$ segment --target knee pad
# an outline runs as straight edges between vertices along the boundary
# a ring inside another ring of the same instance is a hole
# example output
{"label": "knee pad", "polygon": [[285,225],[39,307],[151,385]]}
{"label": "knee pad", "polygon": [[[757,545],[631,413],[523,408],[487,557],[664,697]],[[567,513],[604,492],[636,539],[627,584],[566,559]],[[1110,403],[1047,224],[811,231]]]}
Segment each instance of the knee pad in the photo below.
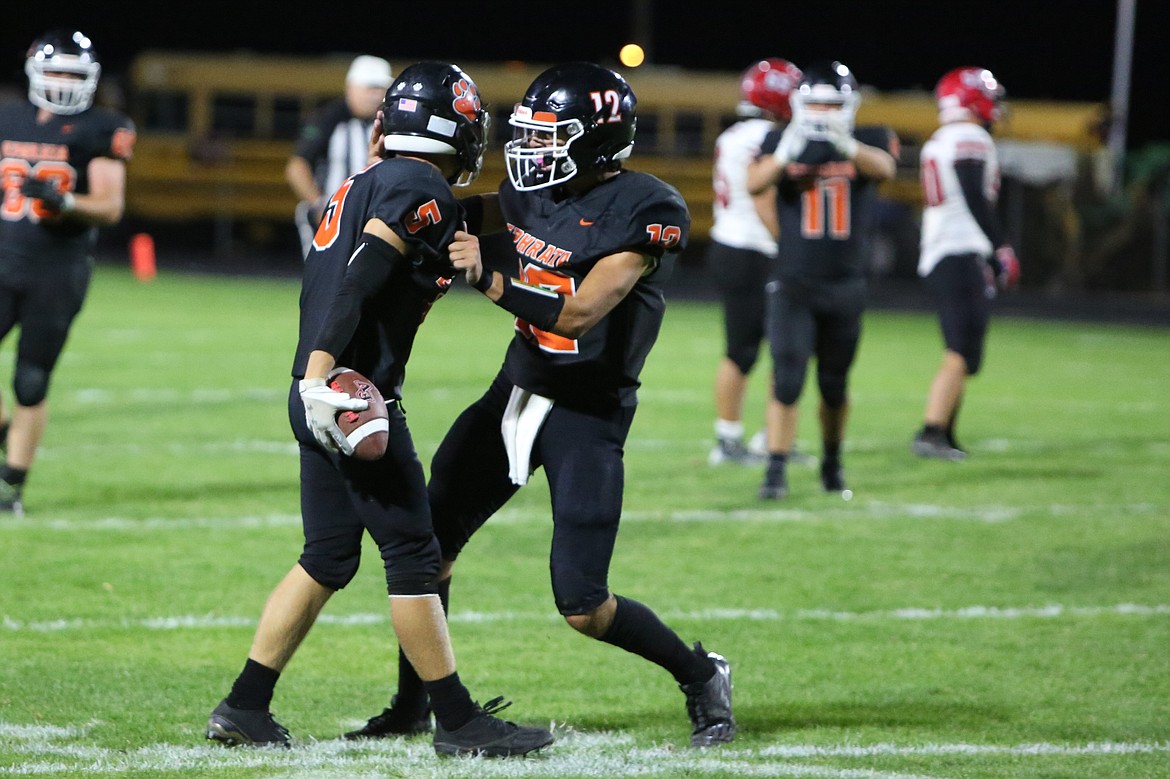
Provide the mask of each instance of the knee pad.
{"label": "knee pad", "polygon": [[796,404],[802,392],[806,365],[795,361],[777,360],[775,364],[774,375],[774,395],[780,403],[791,406]]}
{"label": "knee pad", "polygon": [[360,554],[355,554],[345,557],[340,557],[305,549],[298,562],[314,581],[331,590],[338,591],[344,588],[355,576],[360,562]]}
{"label": "knee pad", "polygon": [[381,552],[385,570],[388,595],[395,596],[429,595],[438,593],[438,578],[441,564],[439,543],[433,534],[421,539],[402,540],[382,547]]}
{"label": "knee pad", "polygon": [[16,366],[13,380],[14,392],[17,402],[23,406],[30,407],[38,405],[45,400],[48,391],[50,374],[48,370],[24,360],[18,360]]}

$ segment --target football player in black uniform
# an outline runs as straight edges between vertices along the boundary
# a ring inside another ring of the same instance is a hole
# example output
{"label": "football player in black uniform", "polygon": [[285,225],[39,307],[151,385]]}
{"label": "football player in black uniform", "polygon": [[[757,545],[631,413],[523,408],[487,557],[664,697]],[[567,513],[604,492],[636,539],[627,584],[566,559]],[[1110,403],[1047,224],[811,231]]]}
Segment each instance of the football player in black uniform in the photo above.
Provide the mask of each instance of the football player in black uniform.
{"label": "football player in black uniform", "polygon": [[[691,218],[678,191],[654,177],[621,168],[634,147],[636,97],[622,76],[594,64],[572,63],[553,67],[536,78],[510,117],[515,138],[504,147],[509,173],[497,196],[482,197],[484,230],[505,226],[513,241],[515,275],[485,271],[477,288],[515,316],[516,334],[507,351],[503,367],[484,395],[459,416],[433,457],[428,493],[444,560],[440,593],[448,597],[453,562],[473,533],[525,483],[536,467],[543,467],[551,491],[553,531],[550,567],[555,604],[570,626],[584,634],[642,656],[670,672],[683,690],[692,723],[691,743],[701,747],[733,740],[730,667],[724,658],[697,645],[689,647],[645,605],[609,591],[608,574],[620,519],[624,477],[623,448],[635,411],[640,370],[659,332],[665,305],[658,272],[664,256],[683,249]],[[400,658],[399,692],[388,709],[350,736],[383,736],[426,728],[426,697]]]}
{"label": "football player in black uniform", "polygon": [[825,491],[852,497],[845,485],[840,456],[848,410],[847,377],[856,352],[865,300],[864,232],[868,231],[877,184],[896,175],[897,139],[888,128],[854,128],[854,117],[860,98],[857,82],[847,67],[835,61],[806,68],[799,86],[792,94],[793,120],[783,131],[774,131],[765,138],[760,155],[749,169],[749,189],[755,195],[775,186],[780,235],[775,277],[769,283],[769,334],[774,366],[774,389],[781,411],[768,425],[769,462],[759,496],[763,499],[781,499],[787,494],[786,465],[795,436],[800,398],[810,357],[816,356],[823,451],[821,478]]}
{"label": "football player in black uniform", "polygon": [[102,68],[89,38],[79,32],[50,32],[34,41],[27,55],[25,70],[29,81],[28,101],[11,102],[0,107],[0,170],[2,174],[3,203],[0,207],[0,340],[20,324],[13,381],[15,402],[10,418],[0,410],[0,440],[7,436],[7,457],[0,474],[0,511],[23,512],[22,491],[48,419],[47,395],[52,374],[74,319],[82,306],[91,276],[97,228],[118,223],[124,209],[125,164],[132,154],[136,135],[132,122],[120,112],[92,105]]}
{"label": "football player in black uniform", "polygon": [[[364,530],[376,541],[383,559],[393,625],[400,643],[425,685],[436,714],[435,750],[442,754],[521,755],[548,745],[554,739],[546,729],[520,727],[492,716],[497,700],[483,708],[473,702],[457,673],[437,588],[441,562],[439,545],[433,533],[424,477],[400,404],[404,371],[418,327],[430,306],[446,292],[458,272],[477,283],[481,269],[478,250],[450,249],[467,219],[450,186],[470,182],[480,170],[488,118],[473,80],[454,65],[434,62],[411,66],[388,88],[381,116],[383,159],[346,180],[330,199],[305,264],[299,333],[288,412],[300,450],[302,516],[305,540],[301,558],[268,598],[244,669],[208,721],[206,737],[226,744],[287,745],[291,736],[268,711],[275,683],[327,600],[356,575]],[[342,364],[370,378],[385,398],[390,412],[388,453],[377,461],[357,460],[335,421],[339,410],[364,410],[368,402],[331,389],[326,381],[331,371]]]}

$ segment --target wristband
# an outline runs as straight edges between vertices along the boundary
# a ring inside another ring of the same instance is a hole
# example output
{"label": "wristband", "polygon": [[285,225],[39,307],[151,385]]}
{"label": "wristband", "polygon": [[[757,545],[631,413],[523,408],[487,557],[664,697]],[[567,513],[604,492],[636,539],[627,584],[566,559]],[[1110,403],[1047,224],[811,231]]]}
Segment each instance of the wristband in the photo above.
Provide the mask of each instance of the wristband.
{"label": "wristband", "polygon": [[65,192],[62,196],[62,204],[60,209],[61,213],[67,213],[73,211],[75,206],[75,195],[71,192]]}
{"label": "wristband", "polygon": [[485,294],[492,285],[494,271],[483,269],[479,278],[472,286],[475,289]]}

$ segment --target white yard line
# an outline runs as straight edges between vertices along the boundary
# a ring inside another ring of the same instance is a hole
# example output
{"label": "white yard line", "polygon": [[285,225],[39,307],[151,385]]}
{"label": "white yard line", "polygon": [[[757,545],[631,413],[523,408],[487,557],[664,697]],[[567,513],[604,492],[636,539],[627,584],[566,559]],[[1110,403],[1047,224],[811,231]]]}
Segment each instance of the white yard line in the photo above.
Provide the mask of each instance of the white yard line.
{"label": "white yard line", "polygon": [[[859,612],[824,609],[805,609],[785,612],[769,609],[714,609],[694,611],[664,611],[661,616],[668,621],[738,621],[761,622],[796,621],[917,621],[942,620],[1087,619],[1102,617],[1130,617],[1149,618],[1170,616],[1170,604],[1147,605],[1123,603],[1109,606],[1067,606],[1059,604],[1025,607],[1005,607],[978,605],[952,609],[909,607],[895,609]],[[256,617],[221,615],[175,615],[133,619],[108,619],[70,618],[32,620],[19,620],[7,615],[0,615],[0,632],[56,633],[77,630],[154,630],[165,631],[255,627]],[[550,612],[482,612],[457,610],[451,613],[449,620],[454,623],[537,622],[560,621],[560,616]],[[381,613],[325,614],[319,617],[317,624],[343,627],[388,624],[388,615]]]}
{"label": "white yard line", "polygon": [[629,735],[618,733],[584,733],[558,728],[558,742],[539,757],[525,760],[438,760],[425,739],[371,742],[309,741],[288,750],[230,750],[202,744],[183,745],[161,744],[130,750],[100,747],[76,742],[86,738],[89,727],[24,726],[0,722],[0,751],[17,755],[23,762],[0,768],[3,775],[50,775],[82,772],[93,775],[154,771],[188,771],[201,776],[214,771],[228,776],[242,768],[268,768],[281,777],[301,777],[361,779],[394,775],[442,779],[473,775],[485,777],[558,777],[568,775],[594,777],[684,775],[690,776],[815,777],[822,779],[937,779],[960,776],[963,769],[948,762],[948,772],[926,774],[803,763],[797,761],[918,756],[1105,757],[1170,752],[1170,744],[1163,742],[1107,742],[1080,744],[1030,743],[1012,745],[959,743],[912,745],[885,743],[869,745],[776,745],[755,749],[726,748],[704,752],[666,747],[637,748]]}
{"label": "white yard line", "polygon": [[[1170,512],[1170,505],[1150,503],[1114,504],[1106,506],[1052,504],[1028,506],[981,505],[960,507],[923,503],[893,503],[855,498],[851,503],[844,502],[807,508],[683,509],[634,509],[623,512],[622,523],[821,522],[840,520],[952,520],[995,524],[1013,520],[1023,516],[1072,516],[1104,512],[1118,516],[1150,515],[1161,517]],[[68,532],[147,530],[234,529],[300,525],[300,515],[275,514],[264,516],[220,517],[160,517],[138,518],[118,517],[74,518],[42,516],[0,518],[0,533],[33,530],[39,533],[48,530]],[[489,520],[493,525],[550,523],[550,511],[546,509],[505,509]],[[280,452],[284,444],[254,441],[210,445],[229,451],[253,451]]]}

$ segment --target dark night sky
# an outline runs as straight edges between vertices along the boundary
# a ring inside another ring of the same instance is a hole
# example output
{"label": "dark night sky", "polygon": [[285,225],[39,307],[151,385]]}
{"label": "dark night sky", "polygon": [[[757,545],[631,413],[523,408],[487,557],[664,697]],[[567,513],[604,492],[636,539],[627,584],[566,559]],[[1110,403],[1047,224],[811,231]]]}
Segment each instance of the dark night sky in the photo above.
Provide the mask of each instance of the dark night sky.
{"label": "dark night sky", "polygon": [[[655,64],[736,72],[762,56],[783,56],[799,64],[821,59],[839,59],[850,66],[862,82],[881,89],[930,88],[942,73],[957,65],[976,64],[992,69],[1014,97],[1108,101],[1111,81],[1116,0],[935,0],[840,0],[834,3],[739,0],[684,1],[652,0],[653,25],[649,46]],[[397,68],[419,59],[446,59],[463,63],[512,59],[547,62],[575,59],[612,61],[619,46],[633,36],[632,0],[526,3],[485,0],[434,0],[428,5],[403,2],[264,3],[241,0],[157,4],[63,0],[9,20],[0,30],[0,79],[23,90],[23,52],[35,36],[53,27],[79,27],[93,39],[108,73],[119,73],[141,49],[230,50],[309,54],[370,52],[386,56]],[[1170,17],[1165,0],[1138,0],[1130,146],[1170,137],[1170,120],[1161,97],[1170,83],[1170,59],[1164,39]]]}

